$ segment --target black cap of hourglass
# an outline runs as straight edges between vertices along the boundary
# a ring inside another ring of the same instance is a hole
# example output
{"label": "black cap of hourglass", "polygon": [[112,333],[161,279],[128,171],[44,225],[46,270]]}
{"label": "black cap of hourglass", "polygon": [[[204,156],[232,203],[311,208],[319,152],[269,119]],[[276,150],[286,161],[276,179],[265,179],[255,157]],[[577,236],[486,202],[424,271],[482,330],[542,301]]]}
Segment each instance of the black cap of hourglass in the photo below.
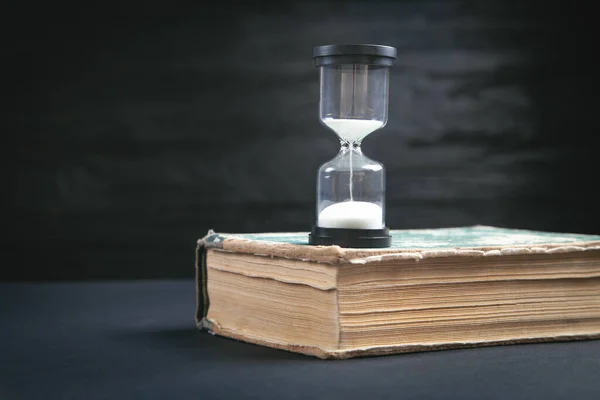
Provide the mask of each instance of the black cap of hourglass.
{"label": "black cap of hourglass", "polygon": [[330,45],[317,46],[313,50],[313,56],[316,66],[348,64],[364,64],[384,66],[390,67],[394,65],[395,60],[397,56],[397,52],[396,48],[390,46],[370,44],[336,44]]}

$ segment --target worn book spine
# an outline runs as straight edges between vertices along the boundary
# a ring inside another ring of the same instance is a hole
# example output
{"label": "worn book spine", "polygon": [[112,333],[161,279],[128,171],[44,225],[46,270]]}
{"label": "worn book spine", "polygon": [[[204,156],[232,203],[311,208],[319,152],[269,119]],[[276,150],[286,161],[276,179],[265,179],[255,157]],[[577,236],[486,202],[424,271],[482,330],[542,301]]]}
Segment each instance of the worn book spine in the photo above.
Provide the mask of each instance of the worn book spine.
{"label": "worn book spine", "polygon": [[195,319],[197,327],[200,329],[205,329],[212,332],[212,324],[206,319],[210,304],[210,300],[208,294],[207,269],[207,249],[211,247],[216,248],[222,248],[222,240],[224,239],[210,230],[207,235],[202,239],[198,241],[196,252],[196,287],[197,303]]}

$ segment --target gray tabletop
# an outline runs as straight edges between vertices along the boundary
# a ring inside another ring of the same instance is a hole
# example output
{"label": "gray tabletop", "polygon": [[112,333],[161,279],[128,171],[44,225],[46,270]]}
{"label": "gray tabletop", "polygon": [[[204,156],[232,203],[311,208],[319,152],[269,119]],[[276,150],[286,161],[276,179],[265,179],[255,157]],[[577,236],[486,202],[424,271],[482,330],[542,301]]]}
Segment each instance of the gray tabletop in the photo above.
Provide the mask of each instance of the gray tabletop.
{"label": "gray tabletop", "polygon": [[343,361],[324,361],[300,355],[238,342],[196,331],[193,321],[195,291],[193,281],[144,281],[146,282],[9,284],[0,284],[0,399],[58,398],[62,399],[151,398],[283,398],[296,399],[313,398],[346,399],[350,398],[517,399],[596,399],[600,398],[600,341],[518,345],[355,359]]}

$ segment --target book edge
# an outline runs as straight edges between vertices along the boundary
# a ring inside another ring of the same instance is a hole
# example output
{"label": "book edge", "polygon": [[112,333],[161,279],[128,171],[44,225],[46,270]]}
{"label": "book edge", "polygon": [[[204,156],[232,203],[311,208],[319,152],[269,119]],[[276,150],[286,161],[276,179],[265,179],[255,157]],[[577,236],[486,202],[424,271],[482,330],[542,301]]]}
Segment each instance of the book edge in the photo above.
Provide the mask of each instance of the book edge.
{"label": "book edge", "polygon": [[595,333],[551,336],[541,336],[525,338],[467,342],[453,342],[433,344],[420,344],[385,346],[379,346],[360,348],[333,350],[310,346],[280,343],[246,335],[235,330],[222,327],[217,322],[205,319],[204,328],[211,334],[220,336],[256,345],[264,346],[280,350],[312,356],[326,360],[340,360],[361,357],[382,356],[386,355],[449,350],[520,344],[563,342],[600,339],[600,331]]}
{"label": "book edge", "polygon": [[226,251],[249,254],[292,259],[333,264],[365,264],[376,262],[395,260],[413,259],[416,261],[427,258],[448,257],[476,257],[499,256],[531,254],[550,254],[600,250],[600,241],[592,241],[565,243],[553,243],[525,245],[513,245],[478,247],[435,248],[429,249],[420,248],[399,250],[385,249],[350,249],[337,246],[311,246],[277,242],[259,241],[241,238],[220,236],[219,249]]}

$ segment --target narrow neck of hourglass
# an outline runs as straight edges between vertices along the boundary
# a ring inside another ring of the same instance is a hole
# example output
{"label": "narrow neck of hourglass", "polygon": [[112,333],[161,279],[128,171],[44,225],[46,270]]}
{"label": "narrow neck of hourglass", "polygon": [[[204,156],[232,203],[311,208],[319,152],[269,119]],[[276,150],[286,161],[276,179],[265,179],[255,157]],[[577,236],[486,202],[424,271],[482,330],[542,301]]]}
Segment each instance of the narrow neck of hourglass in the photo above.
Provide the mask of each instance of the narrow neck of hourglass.
{"label": "narrow neck of hourglass", "polygon": [[340,154],[346,154],[350,152],[351,151],[358,154],[362,154],[361,143],[361,141],[350,142],[348,141],[340,140]]}

